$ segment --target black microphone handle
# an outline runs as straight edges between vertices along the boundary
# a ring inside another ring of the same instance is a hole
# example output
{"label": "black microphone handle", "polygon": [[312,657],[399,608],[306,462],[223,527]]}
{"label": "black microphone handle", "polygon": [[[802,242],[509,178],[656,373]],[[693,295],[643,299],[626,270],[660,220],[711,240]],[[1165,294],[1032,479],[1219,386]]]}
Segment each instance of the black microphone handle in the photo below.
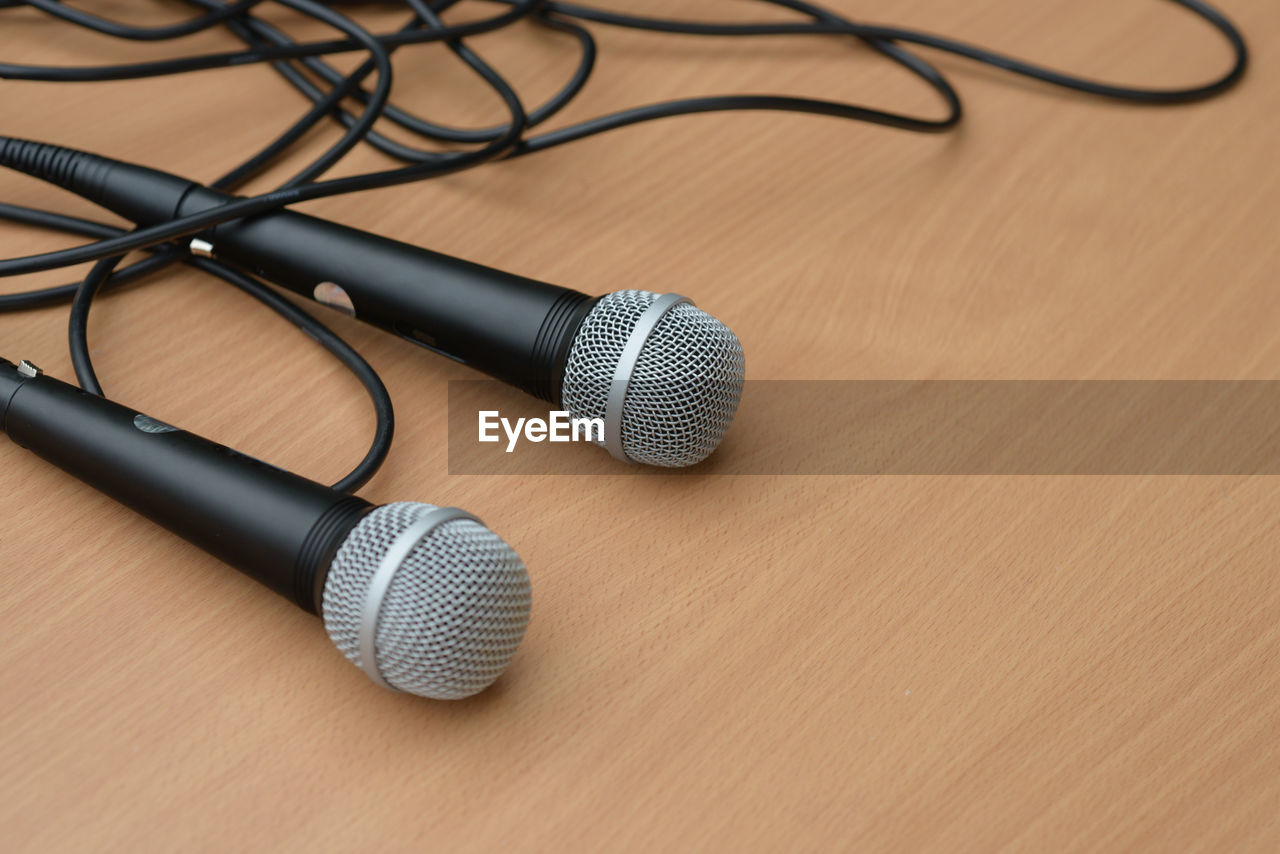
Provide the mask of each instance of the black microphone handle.
{"label": "black microphone handle", "polygon": [[[224,223],[198,236],[212,245],[212,255],[302,295],[341,309],[344,295],[354,316],[547,400],[558,403],[566,359],[578,328],[596,300],[580,292],[508,273],[300,213],[281,211]],[[188,215],[226,202],[226,195],[198,186],[185,195],[177,215]]]}
{"label": "black microphone handle", "polygon": [[13,441],[249,575],[312,613],[318,613],[324,577],[337,549],[373,505],[160,422],[78,388],[0,359],[0,427]]}

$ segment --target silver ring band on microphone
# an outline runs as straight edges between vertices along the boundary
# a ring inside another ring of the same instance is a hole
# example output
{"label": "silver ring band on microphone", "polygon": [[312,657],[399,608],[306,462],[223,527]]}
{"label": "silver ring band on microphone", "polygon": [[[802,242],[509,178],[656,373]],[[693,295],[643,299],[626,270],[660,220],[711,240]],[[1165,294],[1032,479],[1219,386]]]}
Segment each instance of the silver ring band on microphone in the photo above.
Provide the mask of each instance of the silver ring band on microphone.
{"label": "silver ring band on microphone", "polygon": [[646,343],[663,318],[679,304],[695,305],[691,299],[675,293],[668,293],[658,298],[640,315],[624,347],[615,371],[606,405],[605,420],[605,447],[614,458],[628,462],[633,462],[625,453],[622,438],[622,426],[625,398],[637,363]]}
{"label": "silver ring band on microphone", "polygon": [[469,519],[483,524],[478,518],[457,507],[434,508],[416,520],[397,537],[384,554],[370,582],[364,603],[358,634],[358,651],[360,667],[376,684],[389,690],[398,690],[383,678],[377,661],[376,648],[376,633],[383,600],[396,573],[415,548],[432,532],[445,523],[459,519]]}

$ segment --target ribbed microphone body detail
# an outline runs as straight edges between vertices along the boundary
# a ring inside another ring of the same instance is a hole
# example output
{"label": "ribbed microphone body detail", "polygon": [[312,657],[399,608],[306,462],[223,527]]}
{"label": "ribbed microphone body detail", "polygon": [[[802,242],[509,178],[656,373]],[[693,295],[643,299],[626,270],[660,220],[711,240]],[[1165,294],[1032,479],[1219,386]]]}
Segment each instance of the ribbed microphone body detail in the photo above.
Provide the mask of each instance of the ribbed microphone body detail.
{"label": "ribbed microphone body detail", "polygon": [[44,143],[0,137],[0,165],[49,182],[117,213],[140,225],[150,225],[173,219],[183,199],[198,184],[173,174],[84,152]]}
{"label": "ribbed microphone body detail", "polygon": [[111,161],[93,154],[44,143],[0,137],[0,165],[45,181],[74,193],[96,203],[101,203],[105,174],[110,169]]}
{"label": "ribbed microphone body detail", "polygon": [[542,400],[556,402],[560,400],[564,367],[577,330],[596,299],[580,292],[566,290],[557,298],[548,311],[535,340],[531,356],[529,392]]}
{"label": "ribbed microphone body detail", "polygon": [[327,508],[316,521],[299,550],[293,573],[293,599],[301,607],[314,614],[319,614],[325,580],[334,556],[351,531],[372,508],[370,503],[356,496],[349,496]]}

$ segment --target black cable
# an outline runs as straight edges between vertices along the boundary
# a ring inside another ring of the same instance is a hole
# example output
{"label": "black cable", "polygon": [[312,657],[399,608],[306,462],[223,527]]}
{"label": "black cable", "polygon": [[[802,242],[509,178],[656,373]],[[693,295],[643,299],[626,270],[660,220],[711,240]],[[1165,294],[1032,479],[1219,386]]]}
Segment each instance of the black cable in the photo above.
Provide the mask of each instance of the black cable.
{"label": "black cable", "polygon": [[[375,408],[375,435],[365,456],[355,468],[333,486],[339,491],[352,492],[366,484],[378,470],[390,451],[394,432],[394,410],[390,396],[378,374],[350,345],[313,317],[267,286],[246,275],[212,259],[188,256],[187,264],[216,276],[254,298],[293,324],[336,357],[364,386]],[[100,261],[81,285],[72,306],[69,322],[69,336],[73,365],[82,388],[96,395],[103,395],[88,354],[87,335],[88,308],[93,295],[120,259],[114,258]]]}
{"label": "black cable", "polygon": [[[586,29],[571,22],[555,20],[535,9],[531,19],[545,27],[574,35],[580,44],[580,58],[573,75],[563,87],[545,102],[528,113],[525,126],[534,127],[552,117],[571,102],[586,84],[594,67],[596,56],[596,42]],[[480,143],[494,139],[509,129],[509,125],[477,129],[461,129],[430,122],[389,104],[382,112],[383,117],[428,140],[461,143]],[[404,162],[413,163],[439,161],[441,153],[410,147],[372,130],[365,138],[370,145]],[[232,24],[230,28],[249,45],[263,45],[265,39],[273,45],[292,44],[288,36],[265,22],[255,20],[244,24]],[[300,71],[286,62],[272,64],[284,78],[319,107],[327,96]],[[367,63],[345,78],[317,56],[301,60],[303,66],[331,84],[361,78],[370,69]],[[349,128],[356,118],[346,110],[336,109],[333,115]],[[363,89],[355,88],[356,100],[367,105],[371,95]],[[422,17],[416,14],[402,29],[409,29],[423,25]],[[456,4],[457,0],[441,0],[436,5],[443,9]],[[211,0],[191,0],[204,5]]]}
{"label": "black cable", "polygon": [[1112,85],[1053,70],[956,40],[904,28],[856,25],[815,5],[795,0],[762,0],[768,3],[812,15],[817,23],[812,25],[779,23],[737,24],[705,23],[648,18],[611,12],[570,3],[548,2],[548,10],[585,20],[627,28],[648,30],[670,34],[736,36],[839,34],[858,35],[869,39],[906,42],[936,49],[997,67],[1004,70],[1091,95],[1149,104],[1170,104],[1185,103],[1214,96],[1233,86],[1244,75],[1249,52],[1242,36],[1234,25],[1212,6],[1200,0],[1169,0],[1201,17],[1224,36],[1232,48],[1234,60],[1231,70],[1210,84],[1182,89],[1145,89]]}
{"label": "black cable", "polygon": [[[859,25],[800,0],[762,0],[816,17],[812,24],[699,24],[622,16],[575,5],[534,0],[507,0],[516,21],[538,8],[613,25],[704,35],[757,35],[832,34],[857,37],[919,74],[948,102],[949,114],[941,120],[920,119],[837,102],[773,96],[728,96],[675,100],[622,111],[524,140],[516,123],[507,126],[501,135],[479,150],[449,153],[402,168],[303,185],[239,201],[174,222],[141,230],[100,244],[0,261],[0,277],[89,262],[190,234],[221,222],[256,214],[306,200],[417,181],[469,168],[503,155],[523,155],[622,127],[669,116],[726,110],[784,110],[821,114],[926,132],[945,131],[960,121],[961,100],[944,76],[895,44],[894,40],[927,44],[1019,73],[1090,94],[1140,103],[1169,104],[1208,97],[1229,88],[1242,77],[1249,57],[1242,36],[1224,16],[1200,0],[1170,0],[1204,18],[1227,37],[1237,57],[1230,71],[1210,84],[1178,90],[1143,90],[1097,83],[1039,67],[961,43],[902,29]],[[371,40],[385,47],[415,41],[434,41],[505,18],[501,14],[474,25],[409,31],[358,39],[390,79],[388,54],[370,45]],[[288,54],[317,55],[334,41],[260,48],[242,55],[246,61],[261,62]],[[513,112],[523,110],[506,92],[499,91]],[[297,8],[310,0],[277,0]],[[384,102],[386,93],[375,91],[374,102]],[[372,101],[362,119],[374,113]],[[356,25],[345,19],[348,32]],[[485,79],[497,89],[497,80]]]}
{"label": "black cable", "polygon": [[341,139],[301,171],[282,185],[282,189],[304,185],[325,172],[360,142],[361,138],[370,131],[390,97],[393,74],[389,53],[372,35],[349,19],[312,0],[277,0],[282,4],[291,7],[346,33],[369,50],[377,79],[376,88],[361,116],[344,134]]}
{"label": "black cable", "polygon": [[[315,198],[415,181],[465,169],[504,154],[526,154],[647,120],[717,110],[766,109],[796,110],[890,125],[915,131],[942,131],[960,121],[960,98],[939,72],[920,63],[912,69],[923,74],[947,101],[951,111],[944,120],[916,119],[836,102],[766,96],[728,96],[670,101],[615,113],[537,137],[516,141],[520,133],[515,122],[480,151],[458,152],[404,168],[309,184],[239,201],[203,213],[90,246],[0,262],[0,275],[11,275],[91,261],[176,238],[220,223]],[[795,0],[763,0],[815,16],[814,24],[695,24],[623,17],[575,5],[510,0],[517,19],[538,7],[624,26],[652,28],[706,35],[793,35],[798,32],[831,32],[872,40],[881,52],[896,51],[895,58],[910,64],[909,56],[882,38],[930,40],[957,52],[968,50],[974,57],[1032,76],[1109,97],[1147,102],[1171,102],[1202,97],[1230,86],[1242,76],[1248,56],[1242,37],[1220,13],[1198,0],[1171,0],[1203,16],[1228,36],[1237,58],[1230,73],[1209,85],[1174,91],[1135,90],[1092,83],[944,40],[901,29],[859,26],[814,6]],[[404,36],[437,37],[461,30],[467,26],[395,33],[374,39],[385,46]],[[376,62],[389,73],[386,55],[361,38]],[[270,49],[252,52],[253,61],[266,61]],[[503,91],[511,110],[521,109]],[[287,0],[288,5],[306,4],[308,0]],[[375,102],[385,99],[383,93],[375,91]]]}
{"label": "black cable", "polygon": [[57,0],[25,0],[24,4],[14,3],[8,5],[29,5],[53,16],[103,34],[127,40],[150,41],[166,40],[196,33],[247,11],[265,0],[242,0],[216,9],[207,14],[175,24],[146,28],[133,26],[103,18],[63,4]]}
{"label": "black cable", "polygon": [[[297,43],[280,47],[265,47],[258,50],[217,53],[149,62],[102,66],[80,66],[58,67],[0,63],[0,79],[54,82],[97,82],[165,76],[282,60],[360,51],[368,48],[360,40],[346,39],[306,43]],[[501,29],[528,14],[528,8],[540,1],[513,0],[513,10],[484,20],[430,31],[415,30],[386,35],[378,38],[384,48],[461,38]]]}

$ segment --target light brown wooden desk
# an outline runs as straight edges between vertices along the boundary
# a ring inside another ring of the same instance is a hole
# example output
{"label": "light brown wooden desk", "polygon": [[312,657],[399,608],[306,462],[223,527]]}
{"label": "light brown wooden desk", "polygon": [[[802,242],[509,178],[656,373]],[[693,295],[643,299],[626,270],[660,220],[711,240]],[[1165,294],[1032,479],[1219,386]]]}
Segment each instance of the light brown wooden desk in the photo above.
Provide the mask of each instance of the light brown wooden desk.
{"label": "light brown wooden desk", "polygon": [[[1280,486],[1267,477],[448,477],[445,384],[468,371],[342,317],[333,322],[382,372],[399,408],[398,442],[384,470],[363,493],[373,501],[419,499],[471,508],[518,548],[534,576],[535,618],[514,666],[492,691],[455,705],[380,692],[334,651],[317,622],[233,571],[5,442],[0,455],[0,847],[10,850],[992,850],[1276,850],[1280,845]],[[305,210],[524,274],[598,293],[629,287],[685,291],[739,332],[753,378],[1280,378],[1279,6],[1269,0],[1223,0],[1255,48],[1253,74],[1225,99],[1174,110],[1141,109],[1058,93],[944,57],[969,110],[959,133],[929,137],[799,115],[714,115],[657,123],[438,181],[308,204]],[[373,423],[359,386],[314,345],[228,287],[186,271],[99,301],[90,336],[107,393],[144,411],[323,481],[335,480],[359,458]],[[77,86],[3,83],[4,133],[74,145],[209,180],[299,115],[300,99],[265,68],[244,68],[173,79]],[[1215,35],[1166,3],[1122,0],[843,3],[858,18],[915,25],[1114,80],[1189,84],[1224,69],[1228,54]],[[862,49],[810,38],[718,43],[602,29],[599,75],[565,121],[625,104],[722,90],[805,93],[936,112],[923,87]],[[406,53],[396,64],[412,104],[459,123],[496,121],[499,109],[441,49]],[[9,61],[119,62],[147,51],[6,10],[0,52]],[[535,100],[571,68],[570,45],[545,32],[524,28],[474,41]],[[69,379],[64,308],[0,317],[0,352]],[[93,210],[34,181],[0,173],[0,198],[77,212]],[[4,257],[70,244],[66,237],[3,226]],[[66,272],[3,282],[6,291],[67,279]],[[706,3],[702,15],[742,16],[748,4]],[[369,169],[387,162],[362,149],[341,170]],[[641,6],[674,15],[689,9],[671,0]],[[304,147],[318,152],[335,134],[329,127]]]}

